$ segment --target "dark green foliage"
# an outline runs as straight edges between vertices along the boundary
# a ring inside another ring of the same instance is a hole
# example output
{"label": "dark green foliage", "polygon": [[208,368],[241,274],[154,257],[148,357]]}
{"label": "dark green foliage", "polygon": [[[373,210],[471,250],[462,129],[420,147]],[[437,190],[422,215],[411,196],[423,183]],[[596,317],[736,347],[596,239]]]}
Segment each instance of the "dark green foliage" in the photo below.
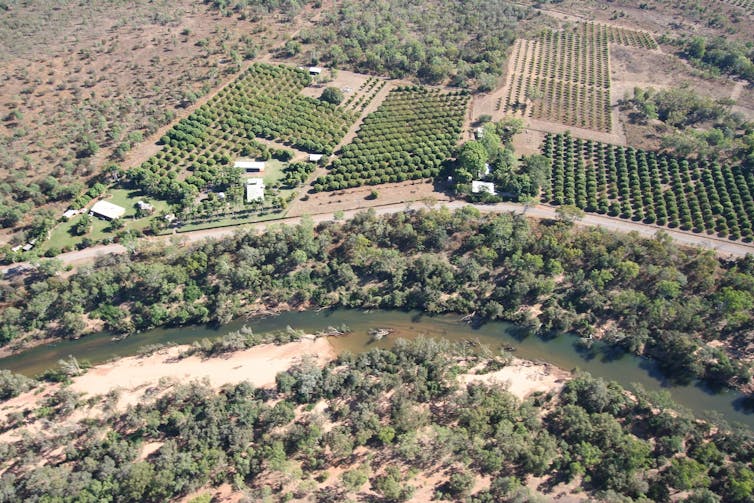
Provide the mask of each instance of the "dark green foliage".
{"label": "dark green foliage", "polygon": [[33,380],[19,374],[16,374],[8,370],[2,369],[4,370],[0,370],[0,401],[9,399],[14,397],[33,388],[37,383]]}
{"label": "dark green foliage", "polygon": [[545,188],[542,198],[558,205],[574,205],[588,212],[594,212],[692,231],[751,241],[754,237],[754,172],[737,166],[720,165],[716,162],[687,160],[657,153],[574,138],[567,134],[547,135],[542,148],[543,154],[552,160],[552,174],[550,186]]}
{"label": "dark green foliage", "polygon": [[[160,141],[165,146],[159,153],[128,173],[132,182],[148,194],[186,205],[193,204],[193,194],[209,185],[219,184],[224,169],[239,157],[249,157],[290,159],[291,152],[287,150],[271,151],[262,143],[255,141],[256,137],[277,140],[305,151],[329,154],[355,119],[354,114],[343,110],[330,103],[301,95],[300,91],[310,83],[310,77],[305,71],[290,67],[258,63],[252,66],[188,117],[177,123]],[[179,173],[184,169],[192,172],[184,181]]]}
{"label": "dark green foliage", "polygon": [[320,99],[326,102],[334,105],[338,105],[342,102],[344,98],[343,93],[340,89],[333,87],[328,87],[323,90]]}
{"label": "dark green foliage", "polygon": [[743,45],[733,40],[723,38],[707,39],[700,36],[696,36],[687,40],[666,40],[681,47],[680,55],[686,57],[694,64],[717,73],[735,75],[754,83],[754,51],[750,44]]}
{"label": "dark green foliage", "polygon": [[[522,218],[508,214],[482,216],[472,208],[452,213],[446,210],[409,212],[378,218],[366,212],[342,224],[275,228],[263,234],[241,233],[222,241],[198,245],[188,250],[168,249],[102,258],[95,266],[66,277],[34,277],[8,291],[5,308],[0,313],[0,333],[7,340],[40,333],[51,336],[66,336],[58,330],[68,313],[80,312],[103,321],[109,330],[128,333],[156,326],[229,321],[245,312],[246,306],[287,302],[294,307],[319,306],[415,309],[427,312],[477,313],[489,319],[508,319],[525,323],[531,333],[574,331],[586,336],[610,321],[604,340],[628,351],[653,356],[679,377],[709,377],[717,382],[748,383],[749,373],[726,348],[747,344],[754,299],[754,266],[751,258],[721,262],[704,251],[680,249],[663,236],[650,240],[593,229],[574,229],[561,224],[534,226]],[[541,314],[534,318],[521,314],[533,304],[542,304]],[[725,347],[713,351],[703,341],[720,340]],[[437,389],[417,389],[418,395],[433,396]]]}
{"label": "dark green foliage", "polygon": [[631,120],[645,125],[649,120],[658,120],[664,123],[665,132],[662,136],[661,144],[664,150],[679,156],[693,156],[698,159],[705,158],[724,160],[733,163],[742,163],[747,166],[754,166],[754,135],[751,123],[746,121],[744,117],[731,109],[735,102],[727,98],[713,99],[707,96],[699,95],[687,86],[681,85],[680,87],[657,91],[651,88],[645,89],[635,88],[633,98],[622,102],[623,107],[631,110]]}
{"label": "dark green foliage", "polygon": [[[667,499],[671,489],[693,491],[688,501],[749,501],[753,494],[754,475],[742,457],[751,456],[754,446],[749,433],[720,429],[712,436],[710,426],[675,411],[659,410],[642,391],[635,402],[620,387],[580,374],[557,396],[522,402],[502,387],[475,384],[459,389],[456,374],[485,364],[486,358],[446,342],[420,338],[412,342],[399,341],[392,350],[376,349],[358,356],[344,355],[322,369],[306,361],[278,375],[278,390],[257,390],[247,383],[225,386],[218,392],[199,382],[184,384],[99,422],[82,422],[76,430],[45,433],[45,449],[63,448],[65,457],[48,459],[45,465],[17,462],[37,446],[37,440],[21,440],[5,443],[0,493],[5,499],[30,501],[65,500],[69,494],[95,501],[166,501],[229,483],[259,499],[268,480],[296,463],[307,477],[321,483],[329,478],[324,470],[337,465],[348,467],[341,477],[343,487],[331,495],[312,485],[296,489],[302,497],[316,490],[320,499],[328,494],[337,500],[368,489],[390,502],[410,501],[423,471],[442,475],[434,493],[440,498],[478,502],[540,501],[539,496],[524,488],[516,477],[541,476],[552,485],[579,477],[577,484],[588,496],[618,501],[640,498]],[[70,413],[78,398],[64,388],[47,399],[26,421]],[[668,434],[659,424],[670,426],[681,441],[674,458],[653,457],[650,445]],[[352,464],[355,445],[378,463]],[[481,475],[493,478],[489,489],[469,495]],[[139,455],[146,443],[157,443],[160,448],[142,460]],[[285,500],[286,481],[271,491],[273,500]],[[315,412],[307,412],[323,400],[326,406]],[[667,424],[669,420],[684,423],[683,428]],[[423,415],[418,423],[406,417]],[[325,434],[324,420],[331,424]]]}
{"label": "dark green foliage", "polygon": [[313,173],[316,168],[316,164],[309,162],[292,162],[285,167],[284,170],[285,175],[282,181],[283,185],[291,187],[299,186],[305,183],[311,173]]}
{"label": "dark green foliage", "polygon": [[466,92],[443,93],[421,87],[394,88],[376,111],[367,116],[352,143],[343,147],[338,157],[330,166],[330,173],[317,179],[313,186],[315,191],[344,189],[364,185],[371,185],[432,177],[437,176],[444,161],[450,157],[458,138],[469,98]]}
{"label": "dark green foliage", "polygon": [[337,5],[333,11],[326,13],[313,29],[303,30],[297,37],[303,42],[315,44],[317,54],[321,60],[335,67],[345,66],[367,73],[389,75],[396,78],[414,76],[424,83],[437,84],[448,80],[459,87],[481,87],[503,74],[506,51],[515,39],[517,24],[529,15],[529,9],[508,3],[485,0],[430,2],[418,2],[414,0],[364,1],[348,1]]}

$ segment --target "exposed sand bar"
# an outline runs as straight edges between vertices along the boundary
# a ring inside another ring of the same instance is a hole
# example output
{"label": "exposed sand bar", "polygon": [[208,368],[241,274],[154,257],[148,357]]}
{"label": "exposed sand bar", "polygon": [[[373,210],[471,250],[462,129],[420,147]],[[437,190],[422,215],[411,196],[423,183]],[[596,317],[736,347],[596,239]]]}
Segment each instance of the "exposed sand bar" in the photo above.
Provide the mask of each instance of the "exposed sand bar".
{"label": "exposed sand bar", "polygon": [[[178,357],[191,346],[176,346],[164,349],[145,357],[136,356],[123,358],[90,368],[86,373],[73,379],[70,389],[88,396],[104,395],[113,390],[119,390],[120,394],[116,408],[122,410],[129,405],[135,405],[144,399],[144,392],[150,387],[158,385],[163,378],[179,383],[207,379],[211,387],[218,388],[225,384],[235,384],[246,380],[256,387],[274,386],[277,373],[288,369],[309,355],[322,367],[337,357],[336,352],[326,337],[315,338],[305,338],[296,342],[281,345],[265,344],[245,350],[210,358],[196,355],[184,358]],[[485,374],[464,374],[459,377],[462,384],[477,382],[506,386],[511,393],[522,399],[534,392],[546,392],[559,389],[570,376],[569,372],[551,365],[535,363],[515,358],[511,364],[497,371]],[[38,407],[46,397],[60,388],[60,384],[46,384],[0,404],[0,420],[4,420],[9,413]],[[75,421],[95,412],[77,412],[68,421]],[[8,441],[10,432],[0,435],[0,441]]]}
{"label": "exposed sand bar", "polygon": [[224,384],[248,381],[258,388],[274,384],[277,373],[288,369],[306,355],[312,355],[322,365],[335,358],[335,352],[326,337],[322,337],[315,340],[307,339],[282,345],[265,344],[224,356],[209,358],[194,356],[178,359],[178,355],[186,351],[189,346],[176,346],[159,352],[147,357],[128,357],[94,367],[85,374],[74,379],[72,390],[93,395],[104,394],[113,389],[135,390],[144,386],[157,384],[161,378],[170,378],[183,382],[207,378],[213,387],[218,387]]}
{"label": "exposed sand bar", "polygon": [[507,385],[508,392],[522,399],[535,392],[547,392],[560,389],[565,381],[571,377],[570,372],[548,364],[541,364],[515,358],[511,364],[499,370],[486,374],[466,374],[461,376],[462,382],[467,383],[477,382],[492,385]]}

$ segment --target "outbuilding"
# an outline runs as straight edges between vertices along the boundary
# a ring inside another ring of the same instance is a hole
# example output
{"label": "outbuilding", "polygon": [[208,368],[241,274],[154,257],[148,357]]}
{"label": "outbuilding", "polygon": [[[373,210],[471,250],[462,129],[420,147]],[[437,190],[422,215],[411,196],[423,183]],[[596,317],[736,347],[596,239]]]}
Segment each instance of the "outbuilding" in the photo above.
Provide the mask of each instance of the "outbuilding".
{"label": "outbuilding", "polygon": [[309,156],[308,157],[310,162],[316,162],[314,163],[321,161],[324,155],[322,154],[309,154]]}
{"label": "outbuilding", "polygon": [[246,182],[246,201],[249,202],[260,201],[264,201],[264,191],[265,187],[264,182],[262,178],[249,178]]}
{"label": "outbuilding", "polygon": [[496,194],[495,190],[494,183],[490,182],[486,182],[477,180],[473,180],[472,183],[472,193],[477,193],[486,192],[492,195]]}
{"label": "outbuilding", "polygon": [[313,66],[308,69],[310,75],[315,76],[319,76],[322,72],[322,68]]}
{"label": "outbuilding", "polygon": [[148,203],[141,200],[139,200],[136,204],[137,208],[142,211],[146,212],[151,213],[155,210],[153,205]]}
{"label": "outbuilding", "polygon": [[73,209],[68,209],[63,213],[63,217],[66,219],[70,219],[79,214],[80,212],[79,210]]}
{"label": "outbuilding", "polygon": [[106,201],[99,201],[93,205],[90,210],[90,215],[110,220],[114,220],[122,217],[126,214],[126,209],[122,207]]}
{"label": "outbuilding", "polygon": [[242,169],[247,173],[260,173],[264,172],[266,163],[263,161],[247,161],[239,160],[234,163],[234,167]]}

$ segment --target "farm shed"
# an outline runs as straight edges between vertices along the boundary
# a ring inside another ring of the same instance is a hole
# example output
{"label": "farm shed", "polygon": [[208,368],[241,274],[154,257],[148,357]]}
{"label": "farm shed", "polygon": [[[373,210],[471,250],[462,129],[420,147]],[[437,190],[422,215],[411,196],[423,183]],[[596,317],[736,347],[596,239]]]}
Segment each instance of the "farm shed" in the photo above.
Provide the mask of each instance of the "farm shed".
{"label": "farm shed", "polygon": [[146,212],[150,212],[150,213],[154,211],[154,206],[141,200],[139,200],[136,204],[136,205],[138,209]]}
{"label": "farm shed", "polygon": [[249,178],[246,182],[246,202],[260,201],[264,201],[264,191],[265,187],[264,182],[262,178]]}
{"label": "farm shed", "polygon": [[317,76],[321,74],[322,72],[322,68],[312,66],[314,67],[309,67],[308,72],[309,70],[309,74],[313,76]]}
{"label": "farm shed", "polygon": [[242,169],[247,173],[260,173],[264,171],[266,163],[262,161],[239,161],[234,162],[234,167]]}
{"label": "farm shed", "polygon": [[323,158],[323,154],[309,154],[308,158],[310,162],[318,162]]}
{"label": "farm shed", "polygon": [[493,182],[486,182],[475,180],[472,183],[472,193],[477,193],[486,192],[492,195],[496,194]]}
{"label": "farm shed", "polygon": [[121,218],[126,213],[126,209],[122,207],[106,201],[99,201],[93,205],[90,211],[90,215],[110,220]]}

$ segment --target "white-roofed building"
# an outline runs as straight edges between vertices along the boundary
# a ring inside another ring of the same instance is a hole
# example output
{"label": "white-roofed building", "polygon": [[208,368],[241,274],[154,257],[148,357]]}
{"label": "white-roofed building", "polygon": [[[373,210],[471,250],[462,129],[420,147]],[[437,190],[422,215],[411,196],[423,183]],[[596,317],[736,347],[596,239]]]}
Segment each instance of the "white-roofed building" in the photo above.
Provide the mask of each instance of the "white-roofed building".
{"label": "white-roofed building", "polygon": [[99,201],[91,207],[90,212],[91,215],[110,220],[118,219],[125,215],[126,209],[122,207],[106,201]]}
{"label": "white-roofed building", "polygon": [[262,178],[249,178],[246,182],[246,202],[260,201],[264,201],[264,191],[265,187],[264,182]]}
{"label": "white-roofed building", "polygon": [[245,161],[239,160],[234,163],[234,167],[242,169],[247,173],[260,173],[264,172],[266,163],[263,161]]}
{"label": "white-roofed building", "polygon": [[154,206],[148,203],[141,200],[139,200],[136,204],[136,205],[138,209],[146,212],[150,212],[150,213],[154,211]]}
{"label": "white-roofed building", "polygon": [[494,183],[490,182],[486,182],[477,180],[473,180],[472,183],[472,193],[477,193],[486,192],[492,195],[496,194],[495,190]]}
{"label": "white-roofed building", "polygon": [[63,217],[67,219],[69,219],[79,214],[80,210],[73,209],[69,209],[64,212]]}
{"label": "white-roofed building", "polygon": [[310,162],[318,162],[325,156],[322,154],[309,154],[309,156],[308,157]]}
{"label": "white-roofed building", "polygon": [[316,75],[320,75],[322,72],[322,68],[314,66],[308,68],[309,74],[313,76]]}

